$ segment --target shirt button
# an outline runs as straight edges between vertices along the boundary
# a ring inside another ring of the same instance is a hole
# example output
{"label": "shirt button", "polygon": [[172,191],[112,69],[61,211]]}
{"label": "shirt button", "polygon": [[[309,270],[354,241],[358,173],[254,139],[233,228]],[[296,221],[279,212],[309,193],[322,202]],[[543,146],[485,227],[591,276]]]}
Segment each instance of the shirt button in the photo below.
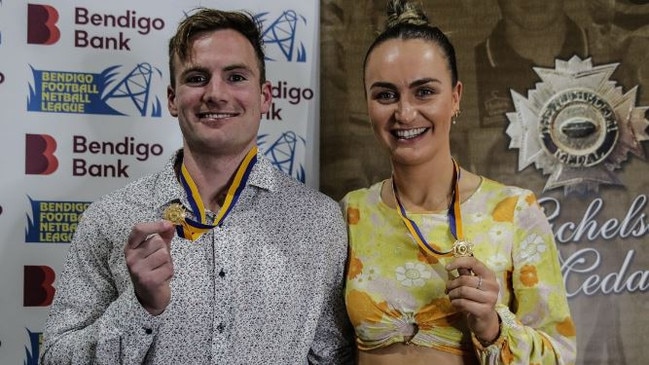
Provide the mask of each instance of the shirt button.
{"label": "shirt button", "polygon": [[218,275],[222,278],[226,277],[225,276],[225,273],[223,269],[221,269]]}
{"label": "shirt button", "polygon": [[153,334],[151,333],[153,332],[152,329],[148,328],[147,328],[146,327],[145,332],[147,335]]}
{"label": "shirt button", "polygon": [[218,329],[219,333],[223,333],[223,332],[225,329],[225,325],[223,323],[219,323],[218,327],[217,325],[217,331]]}

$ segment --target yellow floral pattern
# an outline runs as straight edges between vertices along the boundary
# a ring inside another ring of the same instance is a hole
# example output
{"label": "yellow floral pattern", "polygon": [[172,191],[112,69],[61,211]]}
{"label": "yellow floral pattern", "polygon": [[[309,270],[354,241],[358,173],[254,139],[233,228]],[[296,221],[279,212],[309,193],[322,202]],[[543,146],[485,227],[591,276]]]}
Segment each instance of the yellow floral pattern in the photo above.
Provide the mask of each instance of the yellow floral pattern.
{"label": "yellow floral pattern", "polygon": [[347,222],[350,226],[351,225],[357,224],[360,219],[360,213],[358,209],[352,208],[348,208],[346,218],[347,218]]}
{"label": "yellow floral pattern", "polygon": [[349,255],[348,264],[348,269],[347,276],[349,280],[351,280],[357,277],[362,272],[363,264],[362,262],[352,255]]}
{"label": "yellow floral pattern", "polygon": [[[557,249],[551,229],[533,194],[529,191],[484,179],[477,191],[462,203],[461,209],[465,235],[474,245],[474,255],[495,273],[501,288],[497,310],[502,321],[500,337],[489,347],[483,348],[470,332],[466,324],[465,315],[452,306],[445,292],[445,284],[449,276],[444,267],[452,258],[432,257],[421,250],[413,240],[394,208],[382,202],[379,195],[381,183],[349,193],[340,203],[347,217],[350,249],[345,297],[349,316],[355,328],[358,348],[362,350],[376,349],[409,339],[411,344],[430,347],[456,354],[474,352],[483,364],[574,364],[576,344],[575,326],[571,318],[559,265]],[[455,239],[450,235],[446,213],[409,214],[429,241],[443,251],[449,250]],[[506,307],[510,303],[516,303],[516,307]]]}
{"label": "yellow floral pattern", "polygon": [[521,269],[521,276],[520,276],[522,284],[527,287],[531,287],[537,284],[538,282],[538,278],[536,272],[536,267],[532,265],[524,265]]}

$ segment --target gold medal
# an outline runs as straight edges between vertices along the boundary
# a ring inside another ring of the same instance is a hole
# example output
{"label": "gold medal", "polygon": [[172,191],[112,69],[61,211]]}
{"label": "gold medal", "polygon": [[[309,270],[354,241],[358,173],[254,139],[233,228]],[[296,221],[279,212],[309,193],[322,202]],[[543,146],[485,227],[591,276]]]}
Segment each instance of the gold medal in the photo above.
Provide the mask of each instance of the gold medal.
{"label": "gold medal", "polygon": [[464,257],[473,256],[473,244],[465,240],[456,240],[452,247],[453,256],[457,258],[458,257]]}
{"label": "gold medal", "polygon": [[181,225],[185,222],[186,212],[183,206],[177,203],[173,203],[166,207],[163,213],[163,218],[168,221],[169,221],[175,225]]}

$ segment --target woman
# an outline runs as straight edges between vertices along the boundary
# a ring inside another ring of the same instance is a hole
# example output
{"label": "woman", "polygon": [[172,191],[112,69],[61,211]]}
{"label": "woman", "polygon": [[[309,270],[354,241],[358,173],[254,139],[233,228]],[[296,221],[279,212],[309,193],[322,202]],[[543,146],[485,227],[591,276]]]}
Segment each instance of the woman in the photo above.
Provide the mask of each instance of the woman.
{"label": "woman", "polygon": [[369,48],[364,63],[364,81],[369,115],[375,135],[389,153],[393,170],[392,177],[368,188],[351,192],[341,201],[348,221],[350,252],[345,297],[349,316],[355,328],[359,364],[572,364],[575,360],[576,338],[558,262],[556,246],[547,220],[530,191],[500,184],[462,169],[452,160],[449,137],[452,121],[459,114],[462,88],[458,78],[453,46],[438,28],[430,26],[424,13],[418,8],[402,0],[393,0],[389,5],[386,29]]}

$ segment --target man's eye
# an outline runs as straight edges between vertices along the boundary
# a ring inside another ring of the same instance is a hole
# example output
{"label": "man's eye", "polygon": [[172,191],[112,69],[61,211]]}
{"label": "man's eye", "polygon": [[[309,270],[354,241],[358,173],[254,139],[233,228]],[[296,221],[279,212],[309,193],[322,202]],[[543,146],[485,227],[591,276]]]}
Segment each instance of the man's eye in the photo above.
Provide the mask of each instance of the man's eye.
{"label": "man's eye", "polygon": [[207,77],[206,77],[203,75],[191,75],[186,78],[186,82],[192,84],[203,84],[207,81]]}
{"label": "man's eye", "polygon": [[246,79],[243,75],[237,74],[233,74],[229,76],[229,80],[233,82],[236,82],[245,81]]}

